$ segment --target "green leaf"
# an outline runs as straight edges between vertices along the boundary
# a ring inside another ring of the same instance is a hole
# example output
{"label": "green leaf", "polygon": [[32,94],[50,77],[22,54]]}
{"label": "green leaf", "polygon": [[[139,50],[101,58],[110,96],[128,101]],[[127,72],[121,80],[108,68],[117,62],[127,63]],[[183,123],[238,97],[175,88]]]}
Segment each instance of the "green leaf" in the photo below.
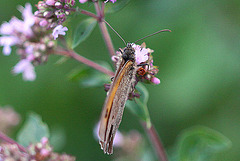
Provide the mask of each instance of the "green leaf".
{"label": "green leaf", "polygon": [[70,59],[69,57],[64,56],[62,57],[55,62],[55,65],[61,65],[66,62],[66,61]]}
{"label": "green leaf", "polygon": [[18,143],[26,147],[31,143],[35,143],[40,142],[40,140],[44,137],[50,138],[49,137],[49,130],[47,124],[43,123],[41,118],[39,115],[32,113],[30,113],[27,119],[27,120],[21,129],[17,136]]}
{"label": "green leaf", "polygon": [[121,10],[122,9],[131,1],[129,0],[118,0],[117,2],[113,3],[107,3],[105,9],[105,13],[114,13]]}
{"label": "green leaf", "polygon": [[137,84],[136,88],[139,92],[141,96],[139,97],[141,98],[136,98],[132,101],[128,100],[126,104],[127,107],[135,114],[141,119],[146,122],[147,126],[147,127],[151,127],[151,121],[147,105],[148,100],[149,96],[149,94],[145,86],[140,83]]}
{"label": "green leaf", "polygon": [[81,87],[87,88],[92,87],[103,87],[104,83],[109,82],[110,80],[109,76],[105,74],[101,73],[100,72],[95,70],[86,77],[81,79],[79,83],[80,83]]}
{"label": "green leaf", "polygon": [[88,76],[91,70],[91,68],[89,67],[83,66],[79,66],[81,67],[78,67],[74,69],[69,73],[67,77],[68,77],[69,80],[74,81],[78,81],[82,78],[84,78]]}
{"label": "green leaf", "polygon": [[181,161],[204,161],[211,160],[212,157],[217,153],[227,149],[231,147],[231,141],[227,138],[218,132],[214,130],[208,128],[206,127],[198,126],[185,130],[181,136],[178,142],[178,160]]}
{"label": "green leaf", "polygon": [[73,41],[72,48],[75,48],[76,47],[88,37],[91,33],[96,25],[97,22],[96,19],[92,18],[87,18],[89,19],[84,20],[79,24],[74,33],[73,37]]}

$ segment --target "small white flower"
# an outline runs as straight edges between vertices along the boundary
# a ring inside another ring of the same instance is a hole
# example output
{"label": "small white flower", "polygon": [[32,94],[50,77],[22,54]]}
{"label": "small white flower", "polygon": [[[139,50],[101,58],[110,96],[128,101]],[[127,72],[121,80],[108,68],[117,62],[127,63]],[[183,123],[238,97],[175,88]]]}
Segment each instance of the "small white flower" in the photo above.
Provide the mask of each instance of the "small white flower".
{"label": "small white flower", "polygon": [[23,75],[23,79],[27,81],[32,81],[36,79],[36,74],[34,68],[34,67],[31,62],[27,59],[23,59],[19,61],[14,67],[13,72],[16,74],[22,73]]}
{"label": "small white flower", "polygon": [[59,25],[55,27],[52,34],[55,40],[58,38],[58,35],[65,35],[66,33],[64,32],[68,31],[68,28],[66,27],[61,26],[63,25]]}
{"label": "small white flower", "polygon": [[146,62],[147,61],[149,57],[148,54],[148,50],[145,48],[141,48],[141,46],[133,44],[135,45],[131,46],[135,49],[135,53],[136,63],[139,64],[143,62]]}
{"label": "small white flower", "polygon": [[6,22],[5,22],[1,25],[0,30],[0,34],[4,35],[8,35],[12,34],[14,30],[12,25],[10,23]]}
{"label": "small white flower", "polygon": [[18,41],[17,37],[13,36],[3,36],[1,37],[0,38],[0,46],[3,46],[3,54],[6,55],[10,55],[11,51],[11,46],[12,46],[18,43],[19,39]]}
{"label": "small white flower", "polygon": [[22,14],[23,20],[21,26],[22,24],[22,29],[21,27],[19,31],[23,33],[31,36],[33,33],[31,27],[34,25],[35,21],[35,17],[33,13],[32,12],[32,7],[30,3],[26,3],[25,8],[21,6],[18,7],[19,10]]}

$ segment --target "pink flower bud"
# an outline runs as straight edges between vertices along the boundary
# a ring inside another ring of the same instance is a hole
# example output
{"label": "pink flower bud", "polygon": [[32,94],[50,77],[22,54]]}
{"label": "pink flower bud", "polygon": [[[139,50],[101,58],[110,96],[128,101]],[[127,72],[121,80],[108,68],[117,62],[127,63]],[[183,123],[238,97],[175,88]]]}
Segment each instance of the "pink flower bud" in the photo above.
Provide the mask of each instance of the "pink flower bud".
{"label": "pink flower bud", "polygon": [[48,21],[47,21],[44,19],[40,21],[39,24],[39,25],[43,27],[47,25],[48,23]]}
{"label": "pink flower bud", "polygon": [[88,1],[89,0],[79,0],[80,3],[84,3]]}
{"label": "pink flower bud", "polygon": [[46,149],[41,149],[40,154],[45,157],[47,157],[50,153],[50,151]]}
{"label": "pink flower bud", "polygon": [[55,0],[46,0],[46,4],[52,6],[55,4]]}
{"label": "pink flower bud", "polygon": [[111,58],[113,62],[117,62],[119,59],[119,57],[117,56],[112,56]]}
{"label": "pink flower bud", "polygon": [[41,140],[41,142],[44,146],[45,145],[48,143],[48,138],[47,137],[43,137]]}
{"label": "pink flower bud", "polygon": [[64,8],[63,7],[62,3],[58,2],[56,2],[55,5],[56,8],[60,9]]}
{"label": "pink flower bud", "polygon": [[43,14],[43,16],[47,18],[52,16],[53,14],[53,12],[49,11],[45,11]]}
{"label": "pink flower bud", "polygon": [[160,79],[159,79],[155,77],[154,76],[151,80],[152,83],[156,84],[160,84]]}

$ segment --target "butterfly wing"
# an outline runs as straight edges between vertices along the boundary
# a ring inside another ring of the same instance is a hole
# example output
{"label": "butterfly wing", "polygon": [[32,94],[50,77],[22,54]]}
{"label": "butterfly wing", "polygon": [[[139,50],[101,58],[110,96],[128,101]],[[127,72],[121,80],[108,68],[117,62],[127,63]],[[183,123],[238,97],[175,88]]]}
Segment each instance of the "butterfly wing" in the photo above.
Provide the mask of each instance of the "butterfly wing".
{"label": "butterfly wing", "polygon": [[115,135],[116,132],[122,119],[123,112],[132,84],[134,80],[134,75],[136,74],[136,70],[134,66],[134,62],[132,61],[127,61],[126,63],[122,62],[119,67],[115,75],[115,77],[112,83],[103,107],[102,115],[101,115],[99,132],[100,142],[99,140],[102,150],[103,148],[104,153],[112,154],[113,152],[113,142]]}

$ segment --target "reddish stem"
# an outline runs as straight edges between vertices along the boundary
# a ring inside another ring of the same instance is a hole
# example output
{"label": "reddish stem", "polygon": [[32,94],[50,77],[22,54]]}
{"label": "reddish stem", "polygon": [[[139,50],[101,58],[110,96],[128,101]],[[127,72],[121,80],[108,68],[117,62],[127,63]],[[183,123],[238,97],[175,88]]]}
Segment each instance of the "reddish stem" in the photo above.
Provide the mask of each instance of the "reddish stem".
{"label": "reddish stem", "polygon": [[85,10],[80,9],[79,12],[82,14],[92,17],[96,19],[99,19],[99,17],[93,13],[90,12]]}
{"label": "reddish stem", "polygon": [[152,124],[150,128],[147,127],[145,122],[143,123],[142,124],[142,125],[144,128],[149,137],[149,138],[151,141],[152,145],[154,148],[157,155],[159,159],[159,160],[164,161],[168,161],[166,152],[165,151],[164,147],[161,141],[155,128],[153,124]]}
{"label": "reddish stem", "polygon": [[26,153],[27,153],[26,149],[24,148],[26,147],[24,147],[16,142],[16,141],[13,140],[6,135],[0,131],[0,139],[11,144],[13,144],[17,145],[20,150]]}
{"label": "reddish stem", "polygon": [[[104,20],[104,16],[103,11],[101,11],[100,7],[98,2],[94,2],[95,10],[96,8],[97,16],[99,17],[98,22],[100,29],[104,39],[106,45],[110,54],[110,56],[114,56],[115,54],[115,50],[113,46],[113,44],[108,31],[105,23],[103,20]],[[102,6],[103,8],[105,7],[103,6]]]}
{"label": "reddish stem", "polygon": [[111,71],[106,68],[105,68],[98,64],[80,55],[73,51],[66,50],[62,48],[59,48],[55,50],[54,53],[54,54],[68,56],[75,59],[76,60],[85,64],[88,66],[89,66],[95,69],[112,77],[113,75],[114,77],[114,72]]}

